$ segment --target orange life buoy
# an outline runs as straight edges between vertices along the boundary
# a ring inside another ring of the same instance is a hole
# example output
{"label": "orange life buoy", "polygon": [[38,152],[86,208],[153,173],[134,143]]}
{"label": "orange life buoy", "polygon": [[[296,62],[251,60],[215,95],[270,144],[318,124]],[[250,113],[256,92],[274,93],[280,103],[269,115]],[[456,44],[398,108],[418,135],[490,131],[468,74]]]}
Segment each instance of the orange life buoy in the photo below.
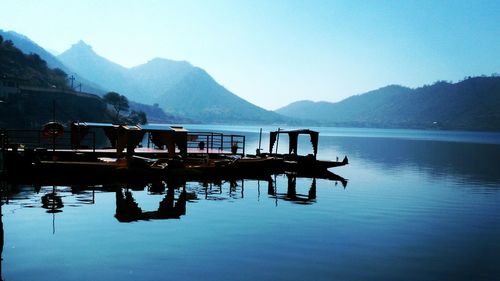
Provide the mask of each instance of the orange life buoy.
{"label": "orange life buoy", "polygon": [[42,132],[42,136],[45,138],[59,137],[63,135],[64,133],[64,128],[62,124],[55,122],[49,122],[43,126]]}

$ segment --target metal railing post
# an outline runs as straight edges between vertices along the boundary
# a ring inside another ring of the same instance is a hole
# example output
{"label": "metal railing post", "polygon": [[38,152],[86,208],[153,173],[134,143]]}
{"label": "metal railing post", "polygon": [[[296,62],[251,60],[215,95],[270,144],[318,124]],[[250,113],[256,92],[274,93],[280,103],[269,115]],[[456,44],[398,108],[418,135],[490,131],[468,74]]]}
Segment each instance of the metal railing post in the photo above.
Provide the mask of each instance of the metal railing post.
{"label": "metal railing post", "polygon": [[243,136],[243,156],[245,156],[245,152],[246,138],[247,137]]}
{"label": "metal railing post", "polygon": [[211,144],[210,144],[209,140],[209,136],[207,134],[206,139],[207,142],[206,147],[206,153],[209,154],[209,148]]}
{"label": "metal railing post", "polygon": [[211,133],[211,139],[210,148],[213,149],[213,133]]}

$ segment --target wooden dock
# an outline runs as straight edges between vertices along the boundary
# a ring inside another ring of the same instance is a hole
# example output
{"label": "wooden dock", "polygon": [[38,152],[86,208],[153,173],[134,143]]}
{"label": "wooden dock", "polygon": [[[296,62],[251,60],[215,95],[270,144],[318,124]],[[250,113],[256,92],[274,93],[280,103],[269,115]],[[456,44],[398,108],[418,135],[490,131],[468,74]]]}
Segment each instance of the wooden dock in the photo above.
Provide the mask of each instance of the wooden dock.
{"label": "wooden dock", "polygon": [[[55,138],[49,138],[43,137],[43,132],[39,130],[2,130],[2,151],[16,151],[23,154],[31,154],[44,157],[46,161],[55,157],[59,159],[69,159],[74,160],[106,157],[109,158],[120,158],[132,153],[127,153],[127,145],[118,145],[118,140],[111,138],[109,141],[122,148],[118,150],[114,147],[98,147],[96,139],[96,132],[93,131],[87,132],[84,138],[78,138],[78,143],[74,143],[75,136],[74,132],[65,132],[61,137]],[[245,136],[239,135],[225,135],[220,133],[202,132],[189,132],[177,129],[177,131],[166,131],[172,135],[159,140],[154,138],[154,133],[163,133],[163,131],[148,131],[144,136],[140,135],[142,142],[135,145],[132,155],[149,158],[171,158],[175,155],[181,155],[184,157],[206,157],[210,158],[220,156],[238,155],[241,156],[245,155]],[[152,142],[156,140],[156,144]]]}

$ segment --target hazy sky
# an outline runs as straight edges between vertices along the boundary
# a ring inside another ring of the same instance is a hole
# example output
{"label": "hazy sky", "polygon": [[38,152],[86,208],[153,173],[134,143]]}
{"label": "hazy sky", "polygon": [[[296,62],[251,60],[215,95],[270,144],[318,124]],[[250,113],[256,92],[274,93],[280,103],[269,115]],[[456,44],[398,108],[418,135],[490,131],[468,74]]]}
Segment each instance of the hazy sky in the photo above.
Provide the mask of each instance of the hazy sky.
{"label": "hazy sky", "polygon": [[294,101],[303,99],[333,101],[391,84],[415,87],[441,80],[457,81],[467,76],[500,73],[500,0],[492,1],[395,1],[308,1],[248,0],[162,1],[86,0],[82,1],[20,0],[0,0],[0,29],[12,30],[25,35],[46,49],[62,52],[81,39],[93,47],[97,53],[126,67],[136,66],[157,57],[187,61],[204,69],[229,90],[253,103],[268,109],[275,109]]}

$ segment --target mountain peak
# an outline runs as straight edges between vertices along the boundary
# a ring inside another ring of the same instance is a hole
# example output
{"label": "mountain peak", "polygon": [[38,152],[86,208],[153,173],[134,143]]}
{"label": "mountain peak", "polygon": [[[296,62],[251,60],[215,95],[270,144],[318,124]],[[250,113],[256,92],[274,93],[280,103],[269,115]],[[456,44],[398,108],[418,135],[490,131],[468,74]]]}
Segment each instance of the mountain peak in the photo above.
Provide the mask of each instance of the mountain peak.
{"label": "mountain peak", "polygon": [[72,55],[83,56],[88,56],[93,57],[97,55],[93,50],[91,46],[86,43],[82,40],[79,40],[78,42],[74,44],[68,49],[59,55],[58,56],[59,58],[67,56],[71,54]]}
{"label": "mountain peak", "polygon": [[81,40],[74,44],[67,50],[56,57],[63,63],[63,64],[71,68],[73,72],[83,76],[89,80],[100,85],[104,89],[112,89],[116,91],[120,91],[123,89],[117,85],[116,81],[126,81],[126,68],[110,61],[96,53],[91,46],[86,43],[82,40]]}
{"label": "mountain peak", "polygon": [[70,49],[74,49],[82,51],[93,51],[91,46],[83,41],[84,40],[79,40],[78,42],[72,45]]}

